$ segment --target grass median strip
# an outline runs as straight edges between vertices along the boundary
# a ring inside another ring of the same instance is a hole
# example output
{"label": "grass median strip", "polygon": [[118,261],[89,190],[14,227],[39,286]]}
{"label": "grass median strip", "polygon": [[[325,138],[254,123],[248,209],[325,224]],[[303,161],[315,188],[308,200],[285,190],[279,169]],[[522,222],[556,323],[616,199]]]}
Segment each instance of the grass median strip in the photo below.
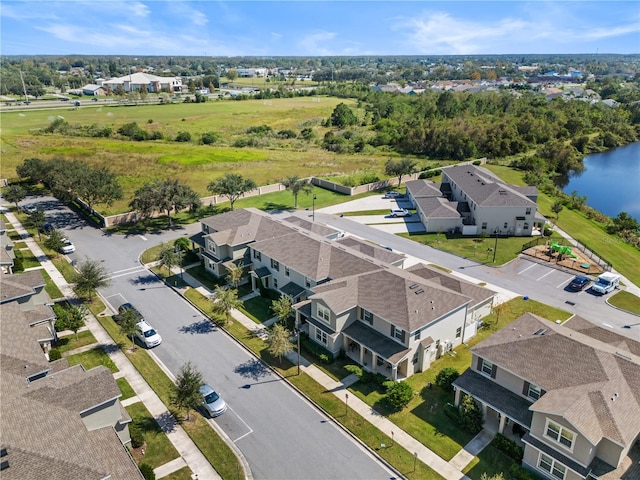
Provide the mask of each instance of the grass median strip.
{"label": "grass median strip", "polygon": [[75,334],[68,335],[63,337],[59,337],[58,341],[56,343],[55,348],[59,350],[61,354],[62,353],[76,349],[82,347],[96,343],[97,341],[93,335],[89,330],[86,330],[78,333],[77,338]]}
{"label": "grass median strip", "polygon": [[103,365],[110,369],[112,373],[118,372],[118,369],[105,351],[100,346],[93,349],[66,357],[69,364],[70,365],[82,364],[85,370],[89,370],[100,365]]}
{"label": "grass median strip", "polygon": [[608,299],[608,303],[622,310],[638,315],[640,315],[640,298],[631,293],[624,291],[620,291]]}

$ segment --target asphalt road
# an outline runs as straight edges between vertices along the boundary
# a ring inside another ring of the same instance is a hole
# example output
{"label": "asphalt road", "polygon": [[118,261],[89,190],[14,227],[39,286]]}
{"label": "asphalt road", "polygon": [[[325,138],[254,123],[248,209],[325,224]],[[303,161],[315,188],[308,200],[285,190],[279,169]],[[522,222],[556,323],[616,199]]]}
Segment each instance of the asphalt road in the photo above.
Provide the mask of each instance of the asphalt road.
{"label": "asphalt road", "polygon": [[142,236],[105,235],[101,230],[88,226],[72,212],[51,197],[39,197],[22,203],[38,203],[45,208],[48,221],[64,231],[77,247],[77,251],[69,256],[74,262],[87,258],[100,260],[111,274],[112,284],[100,292],[114,310],[123,302],[132,302],[161,335],[164,342],[152,351],[174,375],[185,362],[190,361],[201,371],[205,380],[220,392],[230,408],[227,412],[214,420],[238,446],[245,456],[256,479],[388,479],[396,477],[392,472],[280,379],[275,376],[234,340],[216,328],[178,294],[141,266],[138,260],[140,254],[151,246],[199,231],[199,223],[183,229]]}

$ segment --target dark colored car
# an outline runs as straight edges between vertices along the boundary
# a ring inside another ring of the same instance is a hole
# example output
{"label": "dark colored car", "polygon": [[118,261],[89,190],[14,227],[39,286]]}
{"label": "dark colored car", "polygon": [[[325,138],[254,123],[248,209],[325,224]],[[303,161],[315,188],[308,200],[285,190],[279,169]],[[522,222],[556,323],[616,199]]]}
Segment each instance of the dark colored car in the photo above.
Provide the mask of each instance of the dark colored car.
{"label": "dark colored car", "polygon": [[579,291],[583,290],[591,283],[591,279],[585,276],[578,275],[568,285],[568,289],[575,291]]}
{"label": "dark colored car", "polygon": [[118,307],[118,314],[115,318],[116,321],[118,321],[120,315],[129,310],[133,311],[136,316],[136,318],[137,322],[142,321],[143,317],[141,313],[130,303],[124,303]]}
{"label": "dark colored car", "polygon": [[40,233],[48,234],[52,232],[55,228],[51,223],[45,222],[47,223],[42,224],[42,225],[39,229]]}

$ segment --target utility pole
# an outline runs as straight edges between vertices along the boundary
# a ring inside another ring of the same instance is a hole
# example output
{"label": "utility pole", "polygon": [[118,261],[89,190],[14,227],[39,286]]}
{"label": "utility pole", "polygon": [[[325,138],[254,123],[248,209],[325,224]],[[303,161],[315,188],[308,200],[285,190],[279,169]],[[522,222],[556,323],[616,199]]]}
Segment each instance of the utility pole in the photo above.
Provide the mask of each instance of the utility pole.
{"label": "utility pole", "polygon": [[495,243],[493,251],[493,259],[492,263],[495,263],[496,257],[497,246],[498,240],[498,230],[496,227],[495,232]]}

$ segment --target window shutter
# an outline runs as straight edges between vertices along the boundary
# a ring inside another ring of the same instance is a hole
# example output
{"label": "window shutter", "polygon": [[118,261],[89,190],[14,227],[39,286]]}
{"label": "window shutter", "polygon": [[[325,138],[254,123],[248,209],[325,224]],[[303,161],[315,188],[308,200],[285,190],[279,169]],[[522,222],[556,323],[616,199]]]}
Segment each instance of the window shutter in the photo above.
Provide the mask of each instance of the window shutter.
{"label": "window shutter", "polygon": [[528,396],[529,386],[530,386],[530,382],[525,381],[523,387],[522,395]]}
{"label": "window shutter", "polygon": [[477,360],[477,370],[480,371],[482,370],[482,358],[478,357]]}
{"label": "window shutter", "polygon": [[497,367],[495,364],[492,366],[491,377],[491,378],[495,378],[496,377]]}
{"label": "window shutter", "polygon": [[391,325],[390,330],[390,336],[393,338],[395,334],[395,326],[393,325]]}
{"label": "window shutter", "polygon": [[402,336],[401,340],[403,344],[405,341],[406,336],[406,332],[404,331],[402,332]]}

